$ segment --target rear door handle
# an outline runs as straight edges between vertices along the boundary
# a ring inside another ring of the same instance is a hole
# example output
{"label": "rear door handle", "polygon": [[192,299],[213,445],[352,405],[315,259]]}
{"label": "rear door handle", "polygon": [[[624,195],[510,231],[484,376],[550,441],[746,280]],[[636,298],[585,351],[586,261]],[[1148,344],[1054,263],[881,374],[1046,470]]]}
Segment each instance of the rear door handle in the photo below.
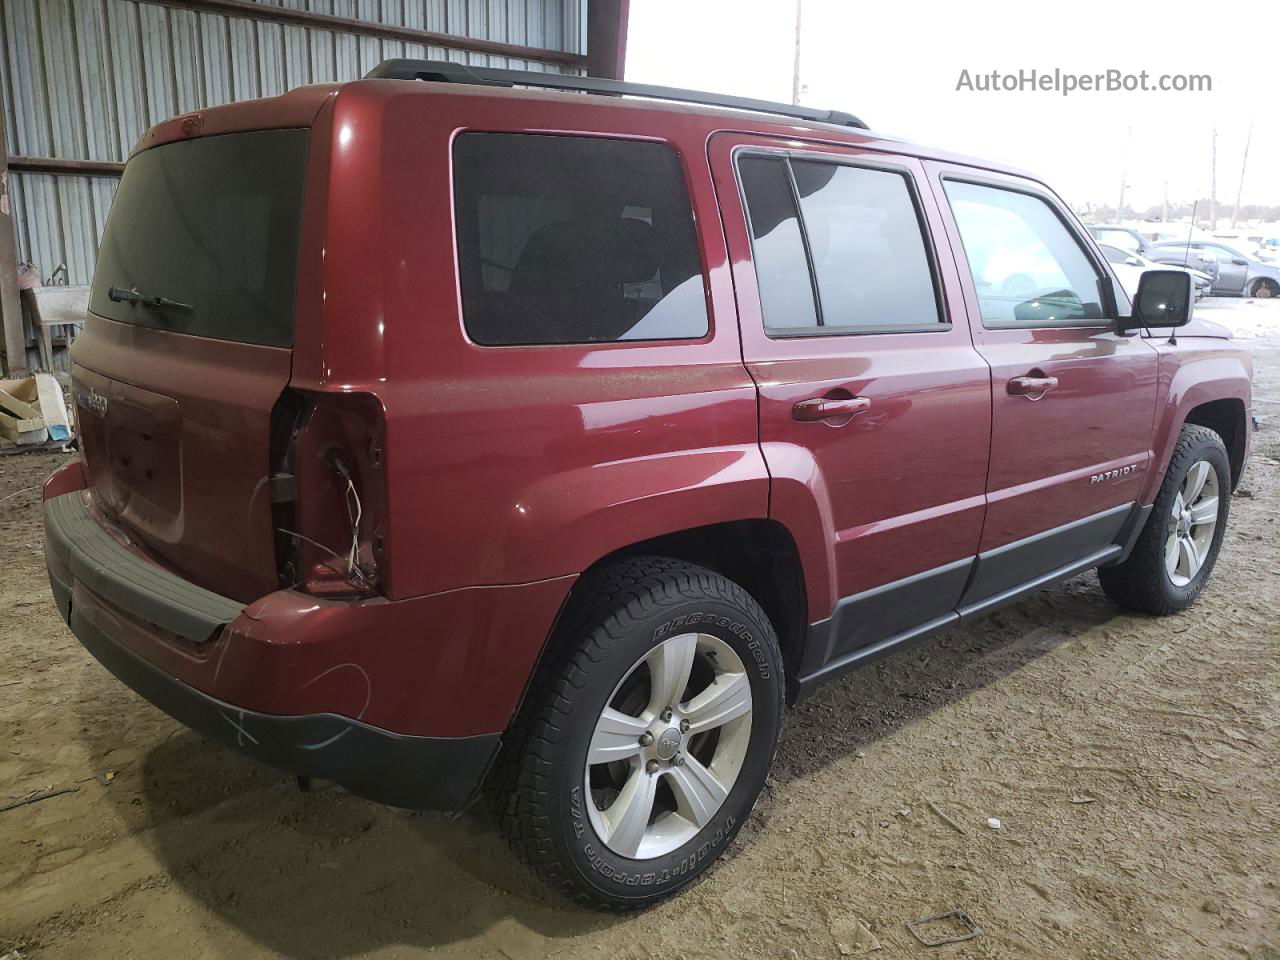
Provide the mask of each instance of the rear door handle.
{"label": "rear door handle", "polygon": [[1050,376],[1024,376],[1010,379],[1007,384],[1007,391],[1010,395],[1025,396],[1033,400],[1037,400],[1049,391],[1057,387],[1059,382],[1058,378]]}
{"label": "rear door handle", "polygon": [[812,398],[797,402],[793,407],[793,416],[796,421],[809,422],[851,417],[869,410],[871,403],[870,399],[861,397],[835,399],[823,398]]}

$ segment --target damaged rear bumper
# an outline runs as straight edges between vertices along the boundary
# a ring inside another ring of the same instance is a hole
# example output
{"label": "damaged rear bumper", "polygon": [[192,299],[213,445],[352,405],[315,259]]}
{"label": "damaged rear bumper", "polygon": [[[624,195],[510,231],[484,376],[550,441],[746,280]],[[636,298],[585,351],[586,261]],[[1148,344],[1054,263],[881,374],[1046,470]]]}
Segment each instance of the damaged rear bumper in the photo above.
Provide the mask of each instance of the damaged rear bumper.
{"label": "damaged rear bumper", "polygon": [[[59,611],[83,646],[126,685],[184,724],[270,766],[302,776],[333,780],[360,796],[392,805],[420,809],[460,810],[474,797],[500,744],[501,732],[437,736],[397,732],[370,722],[375,684],[389,693],[378,701],[410,727],[432,723],[435,707],[419,698],[434,682],[412,680],[414,647],[406,642],[408,661],[353,660],[352,648],[388,642],[377,630],[391,603],[383,602],[374,614],[348,613],[306,598],[276,594],[247,605],[212,594],[147,559],[106,531],[94,516],[85,493],[75,490],[45,500],[45,551],[51,587]],[[393,689],[387,674],[399,666],[401,677]],[[483,714],[464,720],[473,726],[489,722]],[[465,687],[466,676],[443,678]]]}
{"label": "damaged rear bumper", "polygon": [[333,714],[284,716],[251,711],[228,704],[182,683],[111,639],[78,604],[70,604],[67,586],[51,581],[55,595],[62,593],[59,609],[70,607],[69,626],[85,648],[121,681],[162,710],[189,727],[263,763],[297,775],[335,781],[356,794],[385,804],[418,809],[458,810],[469,802],[484,776],[501,740],[499,734],[446,738],[401,735]]}

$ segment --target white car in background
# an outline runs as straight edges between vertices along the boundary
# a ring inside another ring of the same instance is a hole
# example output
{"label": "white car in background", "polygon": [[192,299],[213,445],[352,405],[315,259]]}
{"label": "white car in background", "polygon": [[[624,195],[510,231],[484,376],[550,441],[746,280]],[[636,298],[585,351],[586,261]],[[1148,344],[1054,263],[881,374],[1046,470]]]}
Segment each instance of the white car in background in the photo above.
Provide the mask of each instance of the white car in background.
{"label": "white car in background", "polygon": [[1099,246],[1120,283],[1131,298],[1135,296],[1140,278],[1145,271],[1154,269],[1163,270],[1183,270],[1192,276],[1197,300],[1206,295],[1209,291],[1213,281],[1212,277],[1200,271],[1165,263],[1158,263],[1135,253],[1104,243]]}

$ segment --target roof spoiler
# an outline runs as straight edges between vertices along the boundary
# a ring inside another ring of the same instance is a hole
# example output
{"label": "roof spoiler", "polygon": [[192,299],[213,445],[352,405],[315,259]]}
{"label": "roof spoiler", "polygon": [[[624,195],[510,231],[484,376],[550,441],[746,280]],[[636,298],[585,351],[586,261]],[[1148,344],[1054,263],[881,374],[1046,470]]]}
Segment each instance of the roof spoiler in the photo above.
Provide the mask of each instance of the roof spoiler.
{"label": "roof spoiler", "polygon": [[448,61],[405,59],[387,59],[366,74],[366,79],[395,79],[505,87],[523,86],[618,96],[640,97],[739,109],[868,130],[867,125],[854,115],[842,111],[822,110],[768,101],[661,86],[630,83],[608,79],[534,71],[473,67]]}

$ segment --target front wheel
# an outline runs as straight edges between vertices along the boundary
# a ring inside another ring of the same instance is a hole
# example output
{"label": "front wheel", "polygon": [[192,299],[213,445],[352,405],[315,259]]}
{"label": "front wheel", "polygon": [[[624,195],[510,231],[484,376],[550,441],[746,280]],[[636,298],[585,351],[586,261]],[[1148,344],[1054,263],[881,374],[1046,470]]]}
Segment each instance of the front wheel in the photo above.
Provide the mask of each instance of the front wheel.
{"label": "front wheel", "polygon": [[781,718],[783,681],[776,635],[761,608],[742,588],[712,571],[667,558],[645,557],[627,560],[583,577],[506,748],[492,786],[502,829],[520,856],[557,889],[586,906],[614,910],[636,910],[668,896],[697,877],[729,846],[757,800],[772,762]]}
{"label": "front wheel", "polygon": [[1204,426],[1184,425],[1163,482],[1145,526],[1130,556],[1123,563],[1098,569],[1101,585],[1111,599],[1133,609],[1161,615],[1179,612],[1192,604],[1204,587],[1216,561],[1224,534],[1229,513],[1231,477],[1227,453],[1220,435]]}
{"label": "front wheel", "polygon": [[1280,296],[1280,284],[1268,279],[1262,279],[1255,282],[1249,295],[1255,298],[1268,299]]}

